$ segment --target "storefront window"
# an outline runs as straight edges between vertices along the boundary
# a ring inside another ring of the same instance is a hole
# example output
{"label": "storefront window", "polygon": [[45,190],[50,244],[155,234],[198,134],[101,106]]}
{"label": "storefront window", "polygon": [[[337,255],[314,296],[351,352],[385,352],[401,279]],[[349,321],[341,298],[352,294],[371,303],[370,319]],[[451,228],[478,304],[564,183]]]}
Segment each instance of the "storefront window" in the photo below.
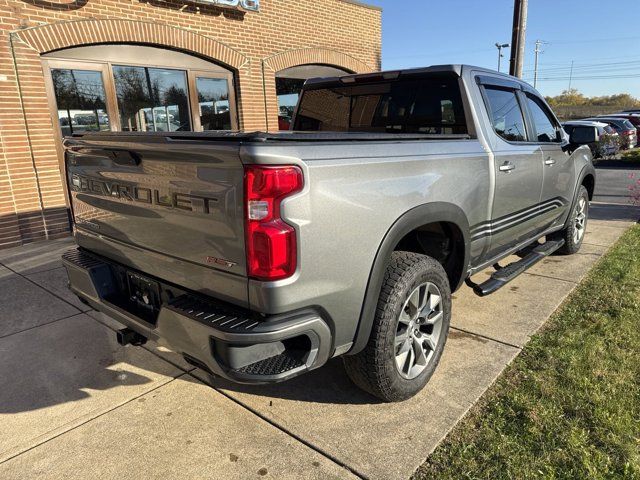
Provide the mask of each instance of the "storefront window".
{"label": "storefront window", "polygon": [[132,66],[121,66],[113,65],[114,80],[122,131],[158,131],[162,132],[181,131],[191,131],[191,124],[189,114],[186,72],[179,70]]}
{"label": "storefront window", "polygon": [[52,69],[52,77],[55,94],[59,122],[63,136],[89,131],[110,130],[109,118],[106,112],[105,97],[105,91],[101,72],[97,71],[66,69]]}
{"label": "storefront window", "polygon": [[229,98],[229,88],[227,79],[216,78],[196,77],[196,84],[200,121],[203,130],[231,130],[231,116]]}
{"label": "storefront window", "polygon": [[209,130],[230,130],[238,128],[233,75],[230,70],[209,61],[177,51],[146,46],[122,44],[118,45],[96,45],[75,47],[43,55],[43,65],[50,74],[48,88],[55,93],[55,105],[51,119],[59,122],[63,136],[92,130],[154,132],[198,131]]}

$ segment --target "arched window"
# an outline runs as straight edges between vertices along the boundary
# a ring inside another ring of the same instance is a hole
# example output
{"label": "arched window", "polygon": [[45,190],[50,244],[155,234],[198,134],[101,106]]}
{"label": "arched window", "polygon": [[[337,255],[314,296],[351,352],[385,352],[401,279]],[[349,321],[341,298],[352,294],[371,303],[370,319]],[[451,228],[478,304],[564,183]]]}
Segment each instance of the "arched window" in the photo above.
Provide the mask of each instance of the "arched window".
{"label": "arched window", "polygon": [[110,44],[70,48],[42,55],[51,95],[52,114],[59,125],[62,136],[96,130],[157,132],[219,130],[238,129],[233,77],[232,71],[212,62],[177,51],[147,46],[123,44]]}
{"label": "arched window", "polygon": [[276,73],[276,92],[278,100],[279,113],[278,122],[280,130],[289,130],[293,113],[299,97],[299,94],[305,81],[310,78],[321,77],[329,77],[342,76],[351,73],[343,69],[331,66],[314,64],[308,64],[293,67],[282,70]]}

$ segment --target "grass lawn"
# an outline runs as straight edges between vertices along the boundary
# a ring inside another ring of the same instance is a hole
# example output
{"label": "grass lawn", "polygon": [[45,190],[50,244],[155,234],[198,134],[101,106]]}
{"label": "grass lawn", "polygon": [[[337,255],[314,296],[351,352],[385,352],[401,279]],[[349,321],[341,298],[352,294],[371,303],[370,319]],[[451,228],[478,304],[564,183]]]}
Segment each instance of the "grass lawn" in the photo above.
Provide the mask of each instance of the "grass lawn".
{"label": "grass lawn", "polygon": [[622,153],[621,158],[623,161],[636,164],[640,164],[640,148],[635,148],[635,149]]}
{"label": "grass lawn", "polygon": [[524,349],[511,365],[415,474],[414,479],[526,479],[530,478],[571,479],[626,478],[640,479],[640,224],[627,232]]}

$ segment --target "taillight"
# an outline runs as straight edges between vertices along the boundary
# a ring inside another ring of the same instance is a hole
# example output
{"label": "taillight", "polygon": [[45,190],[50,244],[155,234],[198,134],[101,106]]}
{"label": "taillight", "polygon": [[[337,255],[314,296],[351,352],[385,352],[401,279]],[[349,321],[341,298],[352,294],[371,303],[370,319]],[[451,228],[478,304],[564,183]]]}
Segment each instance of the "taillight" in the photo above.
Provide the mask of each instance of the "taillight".
{"label": "taillight", "polygon": [[295,229],[281,219],[281,203],[285,198],[298,192],[303,189],[303,175],[301,169],[296,166],[245,166],[244,180],[245,196],[246,245],[247,255],[247,271],[249,276],[254,279],[270,281],[287,278],[295,272],[297,260],[297,245]]}

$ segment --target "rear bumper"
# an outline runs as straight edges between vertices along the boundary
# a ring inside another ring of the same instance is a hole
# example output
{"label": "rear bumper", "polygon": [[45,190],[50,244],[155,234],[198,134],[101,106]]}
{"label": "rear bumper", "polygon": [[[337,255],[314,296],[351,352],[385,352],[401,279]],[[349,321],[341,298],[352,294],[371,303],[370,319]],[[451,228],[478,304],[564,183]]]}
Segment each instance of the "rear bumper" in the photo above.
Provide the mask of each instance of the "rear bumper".
{"label": "rear bumper", "polygon": [[87,251],[75,249],[63,254],[63,263],[68,273],[70,289],[94,308],[117,320],[138,333],[181,354],[190,362],[224,378],[241,383],[270,383],[283,381],[324,365],[330,356],[332,342],[330,329],[317,311],[311,308],[270,317],[265,317],[186,291],[158,280],[164,298],[155,322],[150,323],[133,314],[120,302],[112,301],[117,288],[116,275],[121,266]]}

